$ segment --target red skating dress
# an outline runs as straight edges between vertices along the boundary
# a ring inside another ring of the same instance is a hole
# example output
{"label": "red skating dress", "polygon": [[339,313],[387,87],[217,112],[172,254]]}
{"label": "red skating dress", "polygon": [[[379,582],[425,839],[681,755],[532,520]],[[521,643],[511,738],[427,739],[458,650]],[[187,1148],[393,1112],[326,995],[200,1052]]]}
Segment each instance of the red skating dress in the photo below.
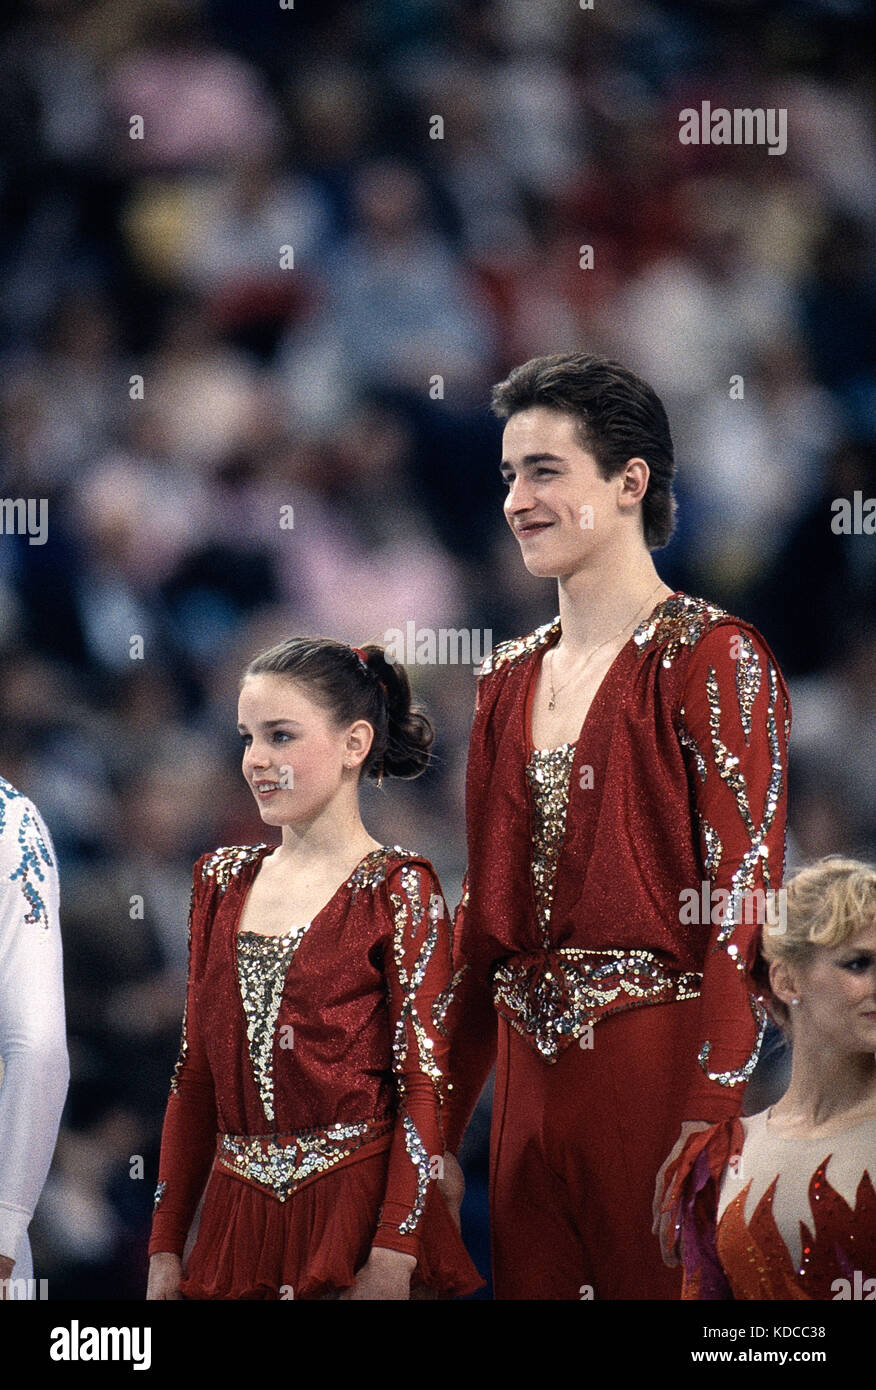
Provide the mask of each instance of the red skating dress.
{"label": "red skating dress", "polygon": [[268,845],[223,848],[201,857],[195,866],[189,922],[189,970],[181,1046],[165,1117],[149,1253],[181,1253],[199,1200],[207,1184],[197,1237],[180,1288],[186,1299],[316,1299],[348,1287],[374,1245],[417,1256],[412,1283],[445,1296],[465,1295],[482,1285],[436,1183],[444,1150],[441,1116],[447,1048],[443,1019],[452,993],[450,932],[440,886],[430,862],[395,846],[371,851],[310,923],[277,937],[237,931],[245,899]]}
{"label": "red skating dress", "polygon": [[789,701],[775,658],[755,628],[702,600],[679,592],[659,604],[620,651],[595,695],[577,741],[548,751],[532,748],[530,714],[539,665],[561,634],[559,618],[521,639],[501,643],[481,667],[467,773],[468,871],[456,923],[457,964],[462,975],[450,1017],[452,1090],[446,1121],[449,1147],[456,1146],[495,1057],[497,1064],[491,1135],[491,1221],[494,1284],[497,1299],[672,1299],[681,1296],[680,1271],[665,1268],[650,1225],[656,1175],[686,1120],[713,1123],[738,1113],[748,1076],[756,1063],[766,1015],[750,975],[767,890],[780,887],[783,869]]}
{"label": "red skating dress", "polygon": [[676,1166],[670,1196],[674,1220],[680,1221],[685,1299],[876,1301],[876,1118],[870,1117],[823,1138],[788,1137],[771,1131],[766,1110],[754,1116],[724,1121],[692,1139]]}

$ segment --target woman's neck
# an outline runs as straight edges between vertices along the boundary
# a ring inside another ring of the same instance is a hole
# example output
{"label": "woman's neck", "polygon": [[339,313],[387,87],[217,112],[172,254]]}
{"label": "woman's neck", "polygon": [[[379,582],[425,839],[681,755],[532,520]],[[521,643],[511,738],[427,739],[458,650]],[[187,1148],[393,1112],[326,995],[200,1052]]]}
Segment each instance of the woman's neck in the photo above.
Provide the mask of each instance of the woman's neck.
{"label": "woman's neck", "polygon": [[865,1116],[871,1109],[876,1111],[876,1058],[870,1053],[862,1052],[840,1053],[833,1049],[826,1049],[821,1041],[816,1047],[801,1040],[794,1047],[791,1081],[785,1094],[772,1110],[772,1114],[786,1123],[817,1129],[845,1116],[852,1118]]}
{"label": "woman's neck", "polygon": [[274,856],[275,864],[285,865],[298,871],[329,869],[339,864],[356,863],[379,844],[368,833],[356,806],[355,810],[329,815],[323,813],[309,824],[283,825],[281,843]]}

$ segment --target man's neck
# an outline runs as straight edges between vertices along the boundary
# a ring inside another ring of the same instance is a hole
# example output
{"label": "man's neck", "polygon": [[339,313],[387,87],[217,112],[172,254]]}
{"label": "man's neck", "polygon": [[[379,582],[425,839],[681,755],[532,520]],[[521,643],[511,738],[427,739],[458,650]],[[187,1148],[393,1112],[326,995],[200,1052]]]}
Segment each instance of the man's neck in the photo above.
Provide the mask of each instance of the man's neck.
{"label": "man's neck", "polygon": [[559,613],[562,629],[562,643],[570,656],[590,650],[596,644],[606,641],[636,617],[639,623],[672,591],[661,582],[649,551],[640,548],[626,555],[612,556],[610,560],[561,578],[558,582]]}

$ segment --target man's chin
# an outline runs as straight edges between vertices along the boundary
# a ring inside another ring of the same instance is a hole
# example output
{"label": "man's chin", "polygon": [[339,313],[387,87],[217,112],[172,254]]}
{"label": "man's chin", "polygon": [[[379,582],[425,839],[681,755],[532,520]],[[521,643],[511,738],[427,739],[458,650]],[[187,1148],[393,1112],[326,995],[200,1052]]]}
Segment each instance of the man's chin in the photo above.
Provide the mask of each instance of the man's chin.
{"label": "man's chin", "polygon": [[570,571],[570,566],[561,562],[558,558],[545,556],[523,556],[523,562],[526,569],[533,577],[557,580]]}

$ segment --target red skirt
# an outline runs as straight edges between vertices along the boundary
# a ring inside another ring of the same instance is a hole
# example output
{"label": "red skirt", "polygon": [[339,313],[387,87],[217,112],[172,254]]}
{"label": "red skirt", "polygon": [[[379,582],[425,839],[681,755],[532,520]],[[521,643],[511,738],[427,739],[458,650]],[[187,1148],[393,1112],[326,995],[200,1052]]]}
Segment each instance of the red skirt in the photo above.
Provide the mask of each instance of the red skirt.
{"label": "red skirt", "polygon": [[[351,1161],[307,1182],[284,1202],[214,1164],[206,1191],[197,1237],[179,1288],[184,1297],[191,1300],[318,1299],[350,1287],[370,1252],[385,1191],[389,1154],[387,1149]],[[436,1183],[430,1183],[421,1223],[421,1249],[410,1287],[422,1296],[459,1297],[476,1291],[484,1283],[467,1253],[457,1227]]]}

